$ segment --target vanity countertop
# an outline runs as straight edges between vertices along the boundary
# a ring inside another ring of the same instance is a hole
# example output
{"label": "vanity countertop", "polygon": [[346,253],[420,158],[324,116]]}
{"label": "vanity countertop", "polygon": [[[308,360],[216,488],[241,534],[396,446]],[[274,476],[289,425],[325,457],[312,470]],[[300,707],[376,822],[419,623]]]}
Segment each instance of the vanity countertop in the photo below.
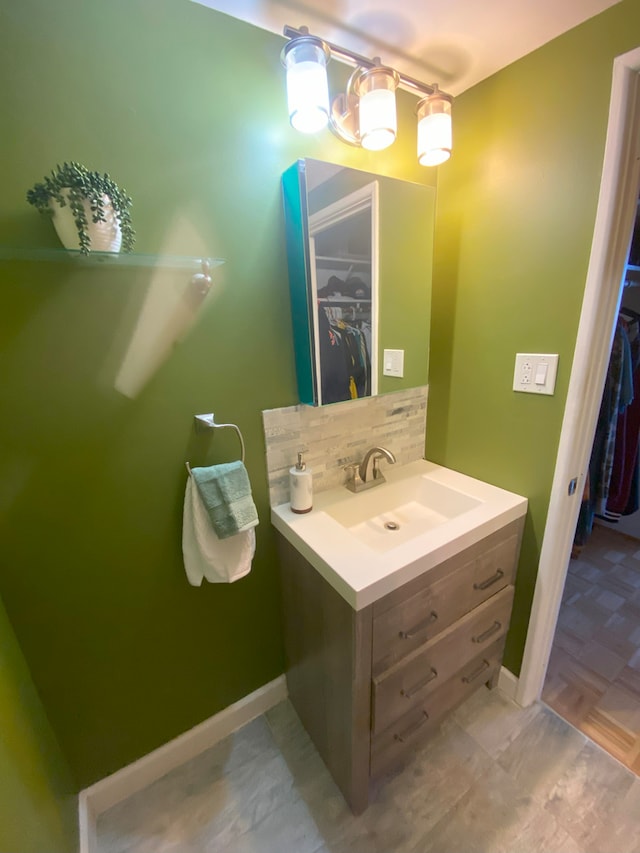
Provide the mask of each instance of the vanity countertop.
{"label": "vanity countertop", "polygon": [[314,567],[321,575],[356,611],[361,609],[525,514],[527,509],[526,498],[425,460],[402,465],[385,466],[384,473],[387,482],[355,495],[343,486],[315,494],[312,512],[300,515],[292,512],[288,503],[271,509],[271,523]]}

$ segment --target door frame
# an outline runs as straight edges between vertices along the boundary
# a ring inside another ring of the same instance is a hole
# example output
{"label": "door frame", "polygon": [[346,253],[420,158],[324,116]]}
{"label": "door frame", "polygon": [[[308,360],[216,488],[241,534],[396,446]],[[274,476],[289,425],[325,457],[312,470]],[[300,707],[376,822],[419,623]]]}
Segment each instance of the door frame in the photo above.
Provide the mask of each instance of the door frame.
{"label": "door frame", "polygon": [[[521,671],[515,694],[516,701],[526,707],[541,696],[555,631],[608,365],[621,294],[624,269],[627,259],[640,182],[640,47],[614,59],[610,106],[603,167],[594,233],[554,475]],[[578,484],[572,494],[568,484],[575,478]]]}

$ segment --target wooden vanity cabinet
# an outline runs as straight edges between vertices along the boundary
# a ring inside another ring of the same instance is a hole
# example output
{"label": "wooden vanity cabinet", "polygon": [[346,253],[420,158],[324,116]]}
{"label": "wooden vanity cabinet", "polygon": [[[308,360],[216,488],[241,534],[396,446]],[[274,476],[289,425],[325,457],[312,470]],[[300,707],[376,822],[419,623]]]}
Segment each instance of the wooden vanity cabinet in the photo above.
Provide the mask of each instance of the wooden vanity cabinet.
{"label": "wooden vanity cabinet", "polygon": [[304,726],[355,814],[367,808],[370,782],[403,760],[438,726],[442,719],[482,684],[493,686],[499,673],[512,606],[515,576],[524,518],[512,522],[357,612],[279,532],[277,536],[282,576],[287,684],[290,698]]}

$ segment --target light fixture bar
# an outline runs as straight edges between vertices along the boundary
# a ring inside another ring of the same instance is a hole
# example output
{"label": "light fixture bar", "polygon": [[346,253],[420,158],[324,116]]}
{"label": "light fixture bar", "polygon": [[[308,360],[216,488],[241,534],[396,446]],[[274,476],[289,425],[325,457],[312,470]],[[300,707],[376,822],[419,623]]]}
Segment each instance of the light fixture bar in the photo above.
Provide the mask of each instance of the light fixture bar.
{"label": "light fixture bar", "polygon": [[[319,37],[315,37],[321,40],[330,51],[331,55],[353,66],[369,69],[380,65],[380,59],[376,57],[370,59]],[[447,98],[447,93],[443,92],[434,84],[427,84],[396,70],[399,80],[398,87],[410,92],[425,95],[431,95],[438,91]],[[311,35],[307,27],[296,28],[286,25],[283,30],[283,34],[286,38],[291,39]]]}

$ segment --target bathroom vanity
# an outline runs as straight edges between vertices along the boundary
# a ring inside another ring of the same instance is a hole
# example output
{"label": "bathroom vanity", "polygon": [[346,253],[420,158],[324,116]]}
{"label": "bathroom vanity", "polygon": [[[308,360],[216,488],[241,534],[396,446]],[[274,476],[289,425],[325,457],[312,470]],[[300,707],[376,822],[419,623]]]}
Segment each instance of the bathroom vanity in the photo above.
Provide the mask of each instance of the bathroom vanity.
{"label": "bathroom vanity", "polygon": [[387,483],[360,495],[337,488],[317,495],[313,512],[298,517],[285,505],[272,509],[272,522],[278,531],[285,623],[286,670],[289,696],[302,722],[353,811],[362,812],[368,804],[370,782],[407,758],[457,705],[483,684],[497,682],[512,606],[515,575],[527,502],[524,498],[422,460],[411,465],[386,467]]}

